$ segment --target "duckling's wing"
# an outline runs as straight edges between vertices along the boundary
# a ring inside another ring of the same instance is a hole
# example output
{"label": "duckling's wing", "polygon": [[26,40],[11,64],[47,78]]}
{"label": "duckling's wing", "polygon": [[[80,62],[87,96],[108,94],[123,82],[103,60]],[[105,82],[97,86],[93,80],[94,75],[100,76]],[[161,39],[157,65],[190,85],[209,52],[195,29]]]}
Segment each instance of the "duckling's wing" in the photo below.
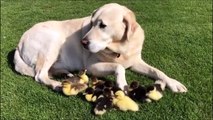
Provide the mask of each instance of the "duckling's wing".
{"label": "duckling's wing", "polygon": [[112,107],[113,103],[112,102],[112,98],[102,97],[101,97],[97,99],[96,104],[96,108],[99,110],[107,109]]}
{"label": "duckling's wing", "polygon": [[72,88],[81,92],[81,91],[85,90],[88,86],[85,84],[75,83],[77,84],[72,84]]}
{"label": "duckling's wing", "polygon": [[142,100],[146,98],[146,89],[144,87],[140,86],[139,86],[136,91],[136,97],[138,100]]}

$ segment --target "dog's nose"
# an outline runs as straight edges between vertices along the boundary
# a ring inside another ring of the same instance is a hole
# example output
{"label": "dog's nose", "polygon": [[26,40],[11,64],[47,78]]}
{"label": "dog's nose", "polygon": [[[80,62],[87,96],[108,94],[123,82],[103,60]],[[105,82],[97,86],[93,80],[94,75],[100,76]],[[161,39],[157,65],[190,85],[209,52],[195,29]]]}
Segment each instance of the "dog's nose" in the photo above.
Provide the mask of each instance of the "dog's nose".
{"label": "dog's nose", "polygon": [[89,43],[88,39],[85,39],[81,40],[81,44],[85,47],[84,48],[88,49]]}

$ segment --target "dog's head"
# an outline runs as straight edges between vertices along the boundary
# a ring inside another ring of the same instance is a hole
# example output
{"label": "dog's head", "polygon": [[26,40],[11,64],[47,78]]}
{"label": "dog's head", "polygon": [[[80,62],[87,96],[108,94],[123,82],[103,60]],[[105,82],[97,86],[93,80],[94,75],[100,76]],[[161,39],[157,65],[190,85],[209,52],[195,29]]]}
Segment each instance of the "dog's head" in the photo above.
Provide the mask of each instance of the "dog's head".
{"label": "dog's head", "polygon": [[136,28],[136,21],[134,13],[132,11],[125,7],[115,3],[111,3],[105,5],[94,11],[91,17],[91,28],[88,32],[83,38],[81,42],[83,46],[93,53],[100,52],[98,51],[103,50],[108,47],[113,43],[117,43],[129,40],[131,36],[134,32]]}

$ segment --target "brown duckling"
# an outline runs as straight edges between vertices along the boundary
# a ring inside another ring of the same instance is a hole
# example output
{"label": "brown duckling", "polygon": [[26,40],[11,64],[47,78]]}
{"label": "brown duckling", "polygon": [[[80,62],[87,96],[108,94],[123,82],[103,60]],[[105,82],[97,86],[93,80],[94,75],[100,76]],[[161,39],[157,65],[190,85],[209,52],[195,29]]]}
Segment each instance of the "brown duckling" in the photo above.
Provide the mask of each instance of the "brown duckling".
{"label": "brown duckling", "polygon": [[134,99],[135,100],[142,101],[146,100],[146,88],[138,84],[140,83],[136,81],[133,81],[130,85],[128,94],[130,98]]}
{"label": "brown duckling", "polygon": [[109,88],[105,88],[103,91],[103,94],[99,96],[95,104],[95,106],[94,111],[95,115],[104,115],[102,114],[106,113],[107,109],[112,108],[113,104],[112,92]]}

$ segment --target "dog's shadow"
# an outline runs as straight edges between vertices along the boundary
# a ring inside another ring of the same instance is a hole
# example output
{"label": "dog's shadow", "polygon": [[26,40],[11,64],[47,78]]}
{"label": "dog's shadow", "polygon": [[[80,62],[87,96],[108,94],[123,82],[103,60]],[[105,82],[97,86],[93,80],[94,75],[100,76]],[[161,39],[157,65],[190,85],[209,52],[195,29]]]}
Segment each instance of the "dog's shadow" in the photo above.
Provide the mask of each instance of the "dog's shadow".
{"label": "dog's shadow", "polygon": [[18,74],[18,73],[15,69],[15,65],[13,61],[14,60],[14,56],[15,52],[16,49],[14,49],[10,51],[7,56],[7,62],[8,66],[14,73]]}

